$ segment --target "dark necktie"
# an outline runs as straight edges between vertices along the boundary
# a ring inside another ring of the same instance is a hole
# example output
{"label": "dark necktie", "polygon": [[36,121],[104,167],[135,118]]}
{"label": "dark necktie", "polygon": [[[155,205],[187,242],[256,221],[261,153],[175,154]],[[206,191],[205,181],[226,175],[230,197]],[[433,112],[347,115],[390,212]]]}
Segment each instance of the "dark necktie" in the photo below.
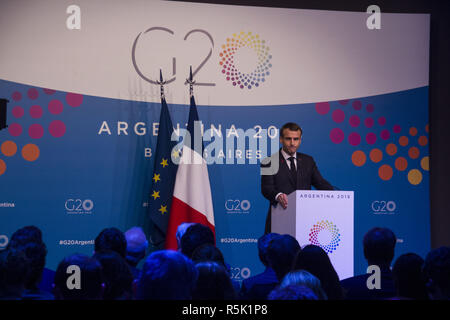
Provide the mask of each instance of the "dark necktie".
{"label": "dark necktie", "polygon": [[290,173],[292,177],[295,184],[296,184],[297,180],[297,172],[295,164],[295,157],[289,157],[288,159],[290,162]]}

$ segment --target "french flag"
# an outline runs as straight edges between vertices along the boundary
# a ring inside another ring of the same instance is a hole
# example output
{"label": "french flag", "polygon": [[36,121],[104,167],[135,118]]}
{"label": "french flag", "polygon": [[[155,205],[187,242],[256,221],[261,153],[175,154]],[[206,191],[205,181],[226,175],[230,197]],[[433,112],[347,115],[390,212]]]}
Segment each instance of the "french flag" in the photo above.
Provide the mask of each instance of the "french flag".
{"label": "french flag", "polygon": [[166,249],[177,250],[176,234],[177,228],[181,223],[188,222],[200,223],[210,228],[215,236],[215,229],[213,205],[207,164],[203,156],[203,142],[201,136],[200,123],[194,97],[191,90],[189,120],[186,134],[177,171],[167,232],[165,245]]}

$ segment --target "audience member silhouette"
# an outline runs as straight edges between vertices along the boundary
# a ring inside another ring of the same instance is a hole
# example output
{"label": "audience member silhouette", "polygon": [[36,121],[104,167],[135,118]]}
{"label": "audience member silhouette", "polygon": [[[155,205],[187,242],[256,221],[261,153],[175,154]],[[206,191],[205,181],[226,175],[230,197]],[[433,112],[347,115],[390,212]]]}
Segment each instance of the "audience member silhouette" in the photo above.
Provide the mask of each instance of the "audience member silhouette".
{"label": "audience member silhouette", "polygon": [[450,300],[450,247],[443,246],[429,252],[425,259],[423,270],[424,277],[426,282],[426,286],[429,298],[433,300]]}
{"label": "audience member silhouette", "polygon": [[381,274],[381,289],[369,289],[367,282],[368,277],[373,274],[364,274],[349,278],[341,281],[346,299],[353,300],[367,300],[391,298],[395,296],[395,291],[392,273],[390,269],[390,265],[393,259],[396,240],[396,236],[390,229],[375,227],[368,231],[365,235],[363,240],[364,254],[369,266],[372,265],[376,265],[380,268]]}
{"label": "audience member silhouette", "polygon": [[25,253],[12,247],[10,247],[0,252],[0,300],[21,300],[23,292],[24,292],[27,278],[28,266],[28,262]]}
{"label": "audience member silhouette", "polygon": [[194,300],[232,300],[236,298],[236,294],[228,273],[221,264],[214,262],[201,262],[195,265],[198,272],[198,277],[193,292],[192,296]]}
{"label": "audience member silhouette", "polygon": [[[104,285],[101,264],[95,259],[82,254],[74,254],[67,257],[60,262],[55,273],[54,294],[56,300],[101,300],[103,296],[103,291]],[[75,285],[77,284],[76,271],[68,272],[67,273],[69,266],[78,266],[79,270],[79,281],[80,285],[79,288],[69,287],[68,283]]]}
{"label": "audience member silhouette", "polygon": [[16,231],[15,231],[11,237],[9,244],[13,243],[16,245],[22,245],[30,242],[34,242],[39,243],[43,242],[42,236],[42,232],[38,227],[34,226],[26,226],[22,228],[21,228]]}
{"label": "audience member silhouette", "polygon": [[95,252],[107,251],[111,250],[116,252],[124,258],[126,257],[127,243],[126,239],[122,231],[116,228],[112,227],[113,228],[106,228],[101,231],[95,240],[94,248]]}
{"label": "audience member silhouette", "polygon": [[222,252],[215,246],[209,243],[207,243],[198,247],[193,251],[191,259],[195,264],[202,262],[215,262],[222,266],[226,271],[228,269],[227,268]]}
{"label": "audience member silhouette", "polygon": [[309,288],[305,286],[299,285],[291,285],[284,287],[279,287],[273,290],[268,296],[268,300],[319,300],[313,291]]}
{"label": "audience member silhouette", "polygon": [[265,267],[265,270],[261,273],[243,280],[242,282],[241,289],[239,295],[240,299],[249,300],[257,300],[266,299],[269,292],[273,290],[278,284],[278,280],[276,275],[273,269],[269,266],[267,258],[267,252],[270,241],[280,235],[276,233],[267,233],[260,237],[257,242],[258,250],[258,255],[260,260]]}
{"label": "audience member silhouette", "polygon": [[98,252],[93,256],[101,265],[104,285],[103,300],[128,300],[132,298],[133,294],[132,288],[133,276],[125,259],[120,256],[116,251],[104,251]]}
{"label": "audience member silhouette", "polygon": [[195,223],[187,228],[180,241],[181,251],[186,257],[191,258],[193,253],[196,248],[204,244],[210,244],[215,245],[215,240],[213,232],[207,227],[199,223]]}
{"label": "audience member silhouette", "polygon": [[407,253],[398,257],[393,266],[392,272],[397,295],[394,299],[398,300],[409,299],[427,300],[428,298],[422,272],[424,261],[421,257],[414,253]]}
{"label": "audience member silhouette", "polygon": [[318,300],[328,300],[327,296],[319,279],[309,272],[305,270],[295,270],[297,271],[292,271],[285,275],[285,276],[281,282],[280,286],[281,288],[286,287],[292,285],[296,285],[305,286],[311,289],[314,293]]}
{"label": "audience member silhouette", "polygon": [[329,300],[343,300],[343,291],[339,281],[339,278],[332,264],[328,255],[321,247],[313,245],[307,245],[299,252],[293,266],[293,270],[305,270],[307,271],[319,279],[326,294]]}
{"label": "audience member silhouette", "polygon": [[[207,243],[196,248],[192,254],[192,261],[196,264],[202,262],[215,262],[222,266],[226,271],[231,278],[231,272],[230,267],[225,261],[222,252],[215,246],[211,244]],[[240,284],[237,280],[233,279],[231,281],[234,288],[238,293],[240,289]]]}
{"label": "audience member silhouette", "polygon": [[187,223],[181,223],[177,228],[176,234],[177,246],[177,250],[180,251],[181,251],[181,239],[184,234],[189,227],[195,224],[196,223],[189,223],[185,222]]}
{"label": "audience member silhouette", "polygon": [[18,250],[22,251],[25,255],[27,259],[27,274],[25,286],[25,290],[22,297],[23,300],[53,300],[53,295],[49,292],[39,289],[39,284],[41,281],[43,272],[46,262],[47,249],[43,242],[30,242],[18,245],[15,241],[11,243],[11,247],[13,247]]}
{"label": "audience member silhouette", "polygon": [[133,227],[128,230],[124,234],[127,242],[126,255],[125,259],[130,267],[130,271],[131,271],[134,279],[139,279],[140,271],[137,266],[142,259],[146,256],[146,252],[148,247],[148,242],[145,234],[141,227]]}
{"label": "audience member silhouette", "polygon": [[136,291],[135,295],[138,300],[188,300],[192,299],[192,294],[197,278],[197,271],[192,261],[182,254],[176,251],[168,250],[163,250],[154,252],[148,256],[145,262],[139,279],[136,286]]}
{"label": "audience member silhouette", "polygon": [[[31,242],[45,245],[43,241],[42,232],[38,227],[30,225],[32,226],[26,226],[17,230],[13,233],[9,242],[9,246],[19,246],[26,245]],[[51,293],[53,289],[52,286],[53,284],[55,271],[45,268],[45,261],[44,263],[44,267],[40,276],[41,279],[36,288],[29,288],[35,292],[27,298],[32,299],[34,294],[34,299],[53,299]]]}
{"label": "audience member silhouette", "polygon": [[277,277],[278,281],[281,281],[286,274],[291,270],[294,260],[296,256],[301,249],[300,245],[296,239],[290,235],[285,234],[274,237],[270,242],[267,251],[267,260],[270,266],[274,271]]}

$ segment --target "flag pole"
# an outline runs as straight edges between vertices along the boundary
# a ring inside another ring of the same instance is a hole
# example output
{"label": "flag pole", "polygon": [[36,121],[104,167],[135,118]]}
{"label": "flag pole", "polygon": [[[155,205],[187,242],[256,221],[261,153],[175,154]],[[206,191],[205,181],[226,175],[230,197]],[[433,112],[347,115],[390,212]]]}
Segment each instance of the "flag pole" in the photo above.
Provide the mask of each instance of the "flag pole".
{"label": "flag pole", "polygon": [[166,83],[167,82],[163,80],[162,71],[160,68],[160,77],[159,82],[157,79],[156,83],[160,85],[160,93],[161,99],[165,99],[164,86]]}
{"label": "flag pole", "polygon": [[189,89],[190,97],[193,97],[193,86],[195,83],[194,79],[193,81],[192,66],[190,66],[190,70],[189,79],[186,79],[186,81],[189,85]]}

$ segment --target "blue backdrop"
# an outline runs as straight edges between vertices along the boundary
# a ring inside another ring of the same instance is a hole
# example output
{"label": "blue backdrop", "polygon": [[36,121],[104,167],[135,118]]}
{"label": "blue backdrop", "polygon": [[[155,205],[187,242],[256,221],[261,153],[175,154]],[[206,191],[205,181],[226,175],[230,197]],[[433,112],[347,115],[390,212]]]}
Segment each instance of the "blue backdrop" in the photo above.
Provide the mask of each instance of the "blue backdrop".
{"label": "blue backdrop", "polygon": [[[0,96],[8,98],[8,129],[0,131],[0,234],[8,237],[20,227],[33,224],[42,229],[48,249],[47,267],[54,269],[63,257],[75,252],[92,254],[93,240],[103,228],[114,226],[124,231],[133,226],[143,224],[149,198],[153,164],[151,153],[155,148],[160,104],[110,99],[56,91],[0,80]],[[355,274],[365,272],[366,265],[362,248],[362,238],[365,232],[375,226],[390,227],[398,237],[396,256],[413,251],[424,257],[430,248],[428,121],[428,86],[416,89],[349,100],[278,106],[198,106],[199,116],[207,130],[213,124],[225,137],[227,129],[272,128],[270,134],[277,143],[279,133],[274,129],[289,121],[296,121],[303,129],[302,145],[299,150],[314,157],[323,176],[341,190],[355,190]],[[214,206],[217,244],[232,268],[232,277],[239,280],[262,271],[263,267],[258,258],[256,240],[263,233],[268,204],[260,192],[259,157],[255,164],[246,159],[245,164],[210,164],[209,170]],[[173,123],[184,129],[188,114],[188,105],[173,105],[168,101]],[[256,150],[252,150],[251,157],[256,157]],[[268,136],[267,145],[273,141]]]}

